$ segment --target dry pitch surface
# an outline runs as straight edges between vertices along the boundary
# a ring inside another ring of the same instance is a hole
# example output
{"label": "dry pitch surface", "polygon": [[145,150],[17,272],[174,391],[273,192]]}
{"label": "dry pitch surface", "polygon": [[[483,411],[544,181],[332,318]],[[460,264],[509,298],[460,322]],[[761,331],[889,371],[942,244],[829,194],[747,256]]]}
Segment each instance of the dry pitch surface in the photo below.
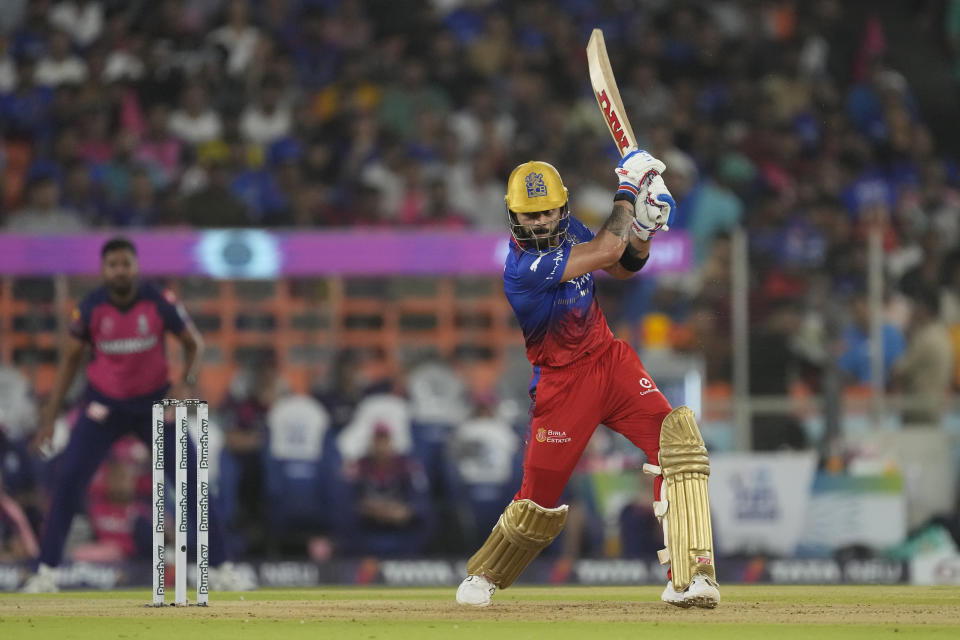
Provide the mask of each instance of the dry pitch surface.
{"label": "dry pitch surface", "polygon": [[722,590],[724,601],[716,610],[679,610],[659,602],[660,587],[518,587],[496,594],[493,606],[483,610],[459,607],[453,602],[454,589],[320,588],[309,590],[264,590],[242,594],[212,594],[210,608],[144,608],[149,595],[146,591],[84,592],[44,595],[0,594],[0,639],[74,638],[164,638],[172,640],[333,638],[442,638],[494,640],[600,638],[604,640],[650,638],[714,640],[759,638],[777,640],[793,638],[960,638],[960,587],[860,586],[825,587],[819,586],[725,586]]}

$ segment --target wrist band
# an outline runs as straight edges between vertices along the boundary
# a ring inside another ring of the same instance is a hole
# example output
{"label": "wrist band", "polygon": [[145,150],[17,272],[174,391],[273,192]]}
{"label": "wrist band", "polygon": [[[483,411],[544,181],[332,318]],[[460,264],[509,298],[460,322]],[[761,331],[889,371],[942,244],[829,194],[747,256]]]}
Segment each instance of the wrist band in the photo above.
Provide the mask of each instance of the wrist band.
{"label": "wrist band", "polygon": [[619,263],[627,270],[633,272],[637,272],[645,265],[649,258],[649,254],[642,258],[631,255],[631,250],[629,244],[624,250],[620,258]]}
{"label": "wrist band", "polygon": [[614,201],[623,200],[627,200],[635,205],[639,192],[638,188],[633,184],[626,182],[621,182],[617,191],[614,197]]}

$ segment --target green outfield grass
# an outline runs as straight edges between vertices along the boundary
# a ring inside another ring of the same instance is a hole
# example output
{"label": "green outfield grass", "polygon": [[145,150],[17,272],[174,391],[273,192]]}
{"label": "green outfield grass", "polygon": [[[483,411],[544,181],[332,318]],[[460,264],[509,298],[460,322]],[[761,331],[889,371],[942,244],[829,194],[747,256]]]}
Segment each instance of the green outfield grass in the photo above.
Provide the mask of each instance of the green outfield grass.
{"label": "green outfield grass", "polygon": [[496,594],[494,605],[486,609],[461,608],[453,602],[454,589],[322,588],[307,590],[262,590],[248,593],[212,594],[210,608],[147,608],[148,591],[84,592],[44,595],[0,594],[0,638],[13,640],[49,638],[211,640],[360,638],[367,639],[416,638],[506,640],[545,638],[552,640],[599,638],[605,640],[650,638],[720,640],[819,638],[960,638],[960,587],[865,586],[817,587],[795,586],[724,586],[722,603],[716,610],[679,610],[659,602],[660,587],[520,587]]}

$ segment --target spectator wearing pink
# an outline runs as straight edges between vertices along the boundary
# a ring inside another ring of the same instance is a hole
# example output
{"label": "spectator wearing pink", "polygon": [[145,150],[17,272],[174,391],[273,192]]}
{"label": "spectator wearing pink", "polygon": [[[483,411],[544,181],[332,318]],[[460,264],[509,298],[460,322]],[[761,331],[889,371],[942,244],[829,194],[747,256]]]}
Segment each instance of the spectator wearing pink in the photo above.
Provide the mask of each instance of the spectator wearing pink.
{"label": "spectator wearing pink", "polygon": [[77,547],[72,554],[75,560],[94,562],[115,562],[135,557],[139,548],[149,546],[137,543],[137,533],[149,531],[150,512],[145,502],[136,498],[137,479],[131,462],[114,458],[104,466],[94,481],[88,496],[89,504],[88,515],[94,534],[94,540],[87,544]]}

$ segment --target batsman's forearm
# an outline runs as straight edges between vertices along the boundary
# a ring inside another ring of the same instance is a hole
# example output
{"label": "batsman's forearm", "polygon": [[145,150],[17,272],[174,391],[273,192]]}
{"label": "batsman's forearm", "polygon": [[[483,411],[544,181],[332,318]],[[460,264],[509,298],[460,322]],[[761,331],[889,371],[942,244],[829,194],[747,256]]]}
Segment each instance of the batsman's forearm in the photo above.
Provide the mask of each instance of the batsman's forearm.
{"label": "batsman's forearm", "polygon": [[614,203],[613,210],[601,229],[606,230],[618,238],[625,243],[629,242],[632,235],[631,230],[632,221],[634,216],[634,210],[633,206],[629,201],[623,200],[619,200]]}
{"label": "batsman's forearm", "polygon": [[627,246],[627,248],[631,256],[642,259],[648,257],[650,253],[651,239],[642,240],[635,234],[631,234],[631,237]]}

